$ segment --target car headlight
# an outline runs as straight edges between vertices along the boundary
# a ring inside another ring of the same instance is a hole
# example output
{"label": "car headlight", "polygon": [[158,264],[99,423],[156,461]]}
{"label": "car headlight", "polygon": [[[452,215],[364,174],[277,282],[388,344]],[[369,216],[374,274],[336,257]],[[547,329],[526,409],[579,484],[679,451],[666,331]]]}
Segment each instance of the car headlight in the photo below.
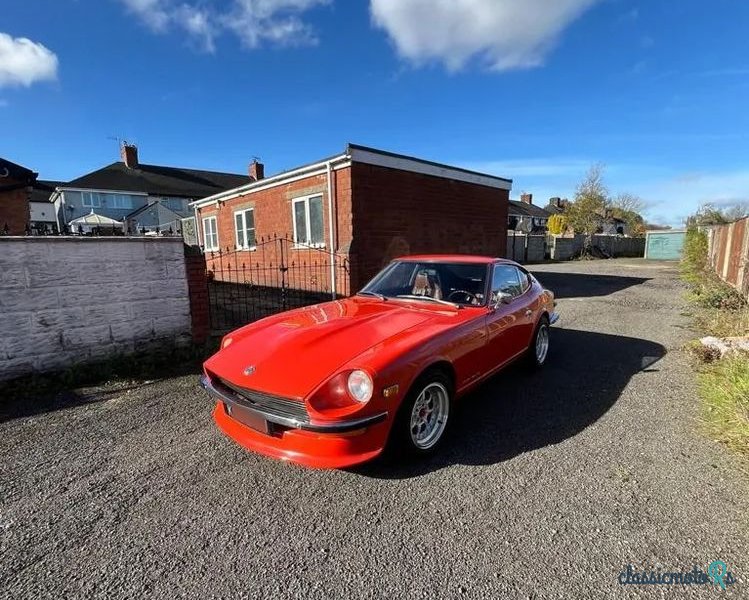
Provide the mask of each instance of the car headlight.
{"label": "car headlight", "polygon": [[371,399],[373,392],[373,382],[369,374],[361,370],[355,370],[349,374],[347,385],[348,391],[352,398],[359,402],[364,403]]}

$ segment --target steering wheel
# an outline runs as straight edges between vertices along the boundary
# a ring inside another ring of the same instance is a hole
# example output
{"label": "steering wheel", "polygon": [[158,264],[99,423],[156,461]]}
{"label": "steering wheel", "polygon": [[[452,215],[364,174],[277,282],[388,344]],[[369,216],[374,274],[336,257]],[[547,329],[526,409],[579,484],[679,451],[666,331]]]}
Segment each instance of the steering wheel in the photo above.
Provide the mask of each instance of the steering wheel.
{"label": "steering wheel", "polygon": [[[448,296],[447,300],[450,301],[457,302],[465,304],[477,304],[477,297],[474,293],[464,290],[453,290]],[[456,295],[462,295],[465,301],[460,302],[452,297]]]}

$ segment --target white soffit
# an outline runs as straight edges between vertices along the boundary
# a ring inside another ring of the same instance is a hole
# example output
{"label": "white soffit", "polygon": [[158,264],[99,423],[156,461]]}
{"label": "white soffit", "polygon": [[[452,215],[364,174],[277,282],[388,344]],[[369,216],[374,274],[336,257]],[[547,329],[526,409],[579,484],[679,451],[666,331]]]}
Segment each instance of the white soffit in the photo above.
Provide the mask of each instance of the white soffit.
{"label": "white soffit", "polygon": [[510,191],[512,186],[512,182],[488,175],[472,172],[457,168],[422,161],[417,159],[381,153],[358,148],[351,148],[350,153],[352,162],[356,162],[407,171],[465,182]]}

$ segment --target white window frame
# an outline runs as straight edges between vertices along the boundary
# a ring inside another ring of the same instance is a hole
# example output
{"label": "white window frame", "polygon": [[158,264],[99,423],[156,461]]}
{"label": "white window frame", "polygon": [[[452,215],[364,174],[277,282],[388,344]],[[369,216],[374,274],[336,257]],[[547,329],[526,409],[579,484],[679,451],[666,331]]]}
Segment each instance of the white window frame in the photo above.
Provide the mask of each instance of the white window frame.
{"label": "white window frame", "polygon": [[[113,209],[120,210],[133,210],[134,204],[132,200],[132,196],[127,194],[113,193],[109,193],[105,196],[109,196],[111,200],[111,204],[108,203],[108,207]],[[122,199],[126,199],[128,206],[120,206],[118,200]]]}
{"label": "white window frame", "polygon": [[[233,221],[235,232],[235,243],[237,248],[241,250],[252,251],[256,251],[256,243],[251,246],[247,245],[247,233],[248,229],[246,216],[248,212],[253,212],[253,225],[252,230],[255,238],[255,242],[257,241],[254,214],[254,207],[237,210],[233,214]],[[245,241],[244,245],[239,243],[239,232],[237,229],[237,225],[236,221],[237,215],[241,215]]]}
{"label": "white window frame", "polygon": [[325,240],[325,218],[324,197],[323,193],[316,193],[301,197],[293,198],[291,208],[294,239],[294,244],[293,248],[325,248],[325,242],[306,244],[298,241],[298,235],[296,217],[296,204],[303,201],[305,206],[306,239],[311,239],[311,225],[309,203],[310,199],[317,198],[321,198],[322,218],[322,232],[323,240]]}
{"label": "white window frame", "polygon": [[[217,216],[214,215],[212,216],[203,217],[202,221],[203,231],[203,237],[204,249],[207,251],[218,251],[220,247],[219,236],[217,225]],[[209,236],[206,227],[207,222],[213,220],[213,225],[212,229],[215,234],[216,244],[209,246]]]}
{"label": "white window frame", "polygon": [[[101,208],[101,196],[99,192],[95,192],[83,191],[81,195],[81,203],[82,207],[87,208]],[[94,197],[96,198],[96,202],[93,201]],[[90,201],[87,204],[86,198]]]}

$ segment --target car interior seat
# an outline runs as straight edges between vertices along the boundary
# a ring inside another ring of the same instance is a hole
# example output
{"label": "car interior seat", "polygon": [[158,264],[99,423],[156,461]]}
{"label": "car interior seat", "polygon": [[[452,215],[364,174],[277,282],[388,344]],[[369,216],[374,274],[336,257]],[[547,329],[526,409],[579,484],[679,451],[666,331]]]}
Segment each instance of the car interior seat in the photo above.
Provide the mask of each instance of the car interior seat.
{"label": "car interior seat", "polygon": [[418,272],[415,278],[412,293],[413,295],[426,296],[436,299],[442,299],[442,290],[439,275],[434,271],[423,269]]}

